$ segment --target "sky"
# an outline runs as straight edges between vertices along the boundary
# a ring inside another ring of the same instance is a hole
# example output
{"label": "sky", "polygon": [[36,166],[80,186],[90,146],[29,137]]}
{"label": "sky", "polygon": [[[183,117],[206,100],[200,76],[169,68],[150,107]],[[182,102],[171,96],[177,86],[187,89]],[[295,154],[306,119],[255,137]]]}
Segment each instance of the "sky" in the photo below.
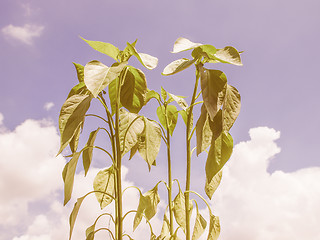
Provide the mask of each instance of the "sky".
{"label": "sky", "polygon": [[[111,59],[93,50],[78,37],[112,43],[121,49],[138,38],[136,49],[159,58],[158,67],[151,71],[144,69],[137,60],[129,63],[145,71],[149,89],[160,90],[160,86],[177,95],[191,96],[194,79],[193,68],[172,76],[162,76],[161,72],[167,64],[176,59],[190,56],[190,52],[175,54],[170,53],[177,37],[184,37],[196,42],[213,45],[218,48],[233,46],[242,52],[243,67],[220,64],[212,66],[225,72],[229,82],[239,90],[242,98],[242,110],[231,131],[235,144],[234,152],[226,167],[221,185],[210,203],[222,222],[221,240],[242,239],[307,239],[314,240],[319,239],[320,161],[318,155],[319,143],[320,101],[318,76],[320,31],[320,2],[315,0],[298,1],[280,0],[261,1],[245,0],[204,1],[179,0],[147,1],[67,0],[46,1],[34,0],[2,0],[0,4],[0,54],[1,76],[0,129],[0,240],[40,240],[67,239],[68,231],[68,217],[74,201],[92,188],[92,181],[99,169],[108,166],[101,153],[95,152],[93,167],[85,179],[80,168],[77,172],[74,194],[70,204],[63,208],[63,187],[61,172],[67,160],[60,155],[55,157],[59,145],[58,122],[59,111],[69,91],[77,82],[76,74],[72,61],[83,65],[92,60],[98,60],[109,66],[113,63]],[[165,176],[165,153],[160,153],[156,165],[149,174],[146,165],[139,157],[124,162],[124,185],[137,185],[146,191],[154,186],[158,179]],[[84,239],[84,229],[92,223],[99,210],[94,198],[87,200],[76,226],[74,239]],[[184,145],[178,140],[183,134],[182,123],[173,137],[173,165],[176,177],[184,178]],[[202,193],[203,181],[195,177],[204,172],[204,157],[193,160],[193,178],[192,187]],[[135,209],[138,199],[137,192],[128,192],[131,196],[127,206]],[[151,104],[142,113],[156,120],[155,110]],[[141,225],[135,234],[136,239],[145,239],[143,235],[148,229]],[[87,120],[84,135],[95,127],[95,122]],[[153,221],[160,230],[162,216],[158,214]],[[93,104],[92,109],[99,111],[99,107]],[[166,208],[164,203],[159,209]]]}

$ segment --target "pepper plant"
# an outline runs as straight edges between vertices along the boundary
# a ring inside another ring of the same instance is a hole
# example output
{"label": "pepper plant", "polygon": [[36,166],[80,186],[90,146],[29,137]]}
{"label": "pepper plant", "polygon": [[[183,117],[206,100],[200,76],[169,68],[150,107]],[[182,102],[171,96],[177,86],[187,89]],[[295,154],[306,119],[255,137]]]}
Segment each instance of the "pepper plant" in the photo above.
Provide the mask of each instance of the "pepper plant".
{"label": "pepper plant", "polygon": [[[210,199],[220,182],[222,175],[222,168],[231,156],[233,145],[233,141],[229,131],[238,116],[240,109],[240,96],[236,88],[228,84],[226,76],[222,71],[204,68],[206,63],[227,63],[237,65],[242,65],[239,52],[234,47],[226,47],[222,49],[217,49],[213,46],[194,43],[184,38],[178,38],[174,45],[173,52],[176,53],[192,49],[192,59],[183,58],[170,63],[163,71],[163,75],[170,75],[175,74],[193,65],[195,66],[195,84],[190,104],[182,97],[168,92],[161,87],[160,94],[153,90],[148,89],[145,75],[142,70],[129,65],[130,57],[136,57],[143,66],[150,70],[157,66],[158,59],[145,53],[139,53],[136,49],[136,42],[128,43],[123,51],[109,43],[85,40],[92,48],[114,59],[114,63],[109,67],[98,61],[91,61],[84,66],[74,63],[79,81],[71,90],[61,109],[59,120],[59,128],[61,136],[61,144],[58,155],[69,145],[71,151],[70,158],[63,171],[64,189],[64,205],[71,199],[75,173],[78,162],[82,154],[83,166],[86,175],[90,167],[93,159],[93,149],[105,152],[109,167],[98,172],[93,184],[94,191],[88,193],[84,196],[78,198],[70,215],[70,240],[79,209],[84,199],[94,193],[102,210],[114,201],[114,216],[110,213],[106,212],[97,217],[96,221],[86,229],[86,240],[93,240],[96,232],[103,230],[107,231],[113,240],[121,240],[125,237],[133,239],[128,233],[124,233],[123,226],[125,219],[128,214],[134,213],[133,232],[144,218],[150,227],[150,239],[167,240],[179,239],[177,231],[182,230],[187,240],[196,240],[202,235],[208,223],[199,212],[197,200],[190,199],[190,193],[194,194],[204,201],[209,211],[209,232],[207,239],[218,239],[220,228],[219,218],[213,215],[210,206],[203,196],[190,189],[192,153],[196,150],[197,155],[205,151],[208,153],[205,170],[206,174],[205,192]],[[159,180],[155,187],[143,194],[137,186],[131,186],[139,191],[140,197],[139,204],[136,209],[123,213],[123,193],[127,190],[122,188],[121,171],[122,161],[126,154],[131,159],[137,152],[146,162],[150,171],[155,162],[160,149],[161,139],[165,143],[167,154],[167,167],[168,173],[167,180]],[[171,138],[178,121],[178,113],[182,116],[186,129],[185,134],[187,163],[185,190],[181,189],[179,179],[172,180],[171,153]],[[154,233],[150,220],[155,216],[160,199],[158,188],[162,182],[167,191],[167,208],[164,213],[162,230],[158,236]],[[78,149],[79,140],[85,121],[87,117],[94,117],[101,120],[102,125],[90,133],[87,142],[83,148]],[[138,113],[152,99],[156,100],[160,106],[156,109],[159,122]],[[109,228],[95,229],[96,224],[103,215],[109,216],[114,225],[114,232]],[[90,103],[95,100],[101,104],[105,112],[104,116],[88,113]],[[95,144],[96,137],[100,132],[104,132],[110,148],[103,148]],[[194,107],[202,103],[200,115],[194,127]],[[194,205],[196,209],[195,223],[191,237],[190,219]],[[177,184],[179,189],[174,198],[172,188],[174,180]],[[196,145],[192,150],[190,141],[196,132]],[[174,102],[182,109],[178,110]],[[199,80],[201,90],[198,91]]]}

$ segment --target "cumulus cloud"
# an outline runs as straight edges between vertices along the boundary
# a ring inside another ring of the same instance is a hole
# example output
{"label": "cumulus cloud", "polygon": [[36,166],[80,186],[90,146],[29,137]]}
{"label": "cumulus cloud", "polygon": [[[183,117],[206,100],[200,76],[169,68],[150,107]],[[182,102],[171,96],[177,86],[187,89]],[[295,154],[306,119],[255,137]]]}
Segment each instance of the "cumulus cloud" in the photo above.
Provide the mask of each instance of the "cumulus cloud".
{"label": "cumulus cloud", "polygon": [[54,103],[52,102],[48,102],[44,104],[44,109],[48,111],[54,107]]}
{"label": "cumulus cloud", "polygon": [[4,124],[3,123],[4,117],[2,113],[0,111],[0,126]]}
{"label": "cumulus cloud", "polygon": [[34,39],[41,36],[43,32],[44,28],[44,26],[32,24],[26,24],[23,26],[15,26],[11,24],[2,28],[2,34],[8,39],[13,39],[28,45],[32,45],[34,41]]}

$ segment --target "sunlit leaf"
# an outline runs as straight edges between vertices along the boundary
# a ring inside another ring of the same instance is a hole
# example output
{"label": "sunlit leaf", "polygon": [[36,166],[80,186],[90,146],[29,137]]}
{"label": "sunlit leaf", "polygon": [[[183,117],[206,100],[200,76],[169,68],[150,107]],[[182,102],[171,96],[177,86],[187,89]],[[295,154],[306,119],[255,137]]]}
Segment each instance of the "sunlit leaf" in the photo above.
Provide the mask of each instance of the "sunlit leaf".
{"label": "sunlit leaf", "polygon": [[168,240],[170,236],[170,229],[169,231],[170,225],[169,220],[167,216],[166,217],[166,213],[164,213],[163,222],[162,229],[161,227],[161,232],[157,239],[160,240]]}
{"label": "sunlit leaf", "polygon": [[129,66],[128,65],[128,70],[126,73],[123,85],[121,87],[120,99],[122,106],[123,106],[131,112],[136,113],[138,113],[145,103],[145,96],[147,92],[147,84],[146,79],[144,73],[140,70],[136,68]]}
{"label": "sunlit leaf", "polygon": [[94,60],[86,64],[84,68],[84,81],[87,87],[93,95],[95,97],[97,97],[100,92],[109,85],[111,81],[118,77],[120,73],[123,69],[126,66],[127,62],[123,62],[117,65],[110,67],[109,67],[98,61]]}
{"label": "sunlit leaf", "polygon": [[[175,198],[173,202],[173,211],[177,224],[182,228],[185,233],[186,229],[186,218],[185,197],[181,190],[179,188],[179,192]],[[189,200],[189,207],[188,212],[191,217],[193,206],[192,201]]]}
{"label": "sunlit leaf", "polygon": [[211,199],[214,193],[220,184],[222,177],[222,170],[220,170],[212,179],[210,183],[206,180],[205,189],[205,191],[207,195],[209,198],[210,199]]}
{"label": "sunlit leaf", "polygon": [[79,83],[71,89],[67,98],[69,98],[74,95],[78,94],[79,95],[88,95],[90,91],[87,88],[84,82],[81,82]]}
{"label": "sunlit leaf", "polygon": [[212,141],[216,140],[219,137],[223,130],[223,112],[220,108],[219,110],[216,114],[212,121],[211,122],[209,118],[209,123],[210,129],[212,133]]}
{"label": "sunlit leaf", "polygon": [[152,99],[153,98],[158,99],[156,100],[160,101],[160,97],[159,93],[155,92],[157,91],[152,90],[148,90],[146,94],[145,100],[145,104],[146,103]]}
{"label": "sunlit leaf", "polygon": [[236,65],[241,66],[243,65],[241,61],[240,54],[234,47],[228,46],[222,49],[218,49],[214,55],[216,59],[220,61],[220,62],[232,64]]}
{"label": "sunlit leaf", "polygon": [[94,235],[95,227],[96,223],[92,224],[94,225],[89,226],[86,230],[86,240],[92,240],[94,239]]}
{"label": "sunlit leaf", "polygon": [[164,102],[165,100],[166,102],[167,97],[167,93],[163,87],[161,87],[161,96]]}
{"label": "sunlit leaf", "polygon": [[98,51],[111,57],[115,60],[117,61],[117,57],[119,53],[120,52],[118,48],[113,45],[112,44],[98,41],[93,41],[87,40],[83,38],[82,39],[86,42],[94,49]]}
{"label": "sunlit leaf", "polygon": [[176,107],[173,105],[167,105],[166,109],[165,106],[162,105],[157,108],[157,115],[162,126],[166,129],[167,129],[166,115],[167,115],[169,131],[170,135],[172,135],[177,123],[178,116],[178,112]]}
{"label": "sunlit leaf", "polygon": [[86,196],[84,196],[82,197],[77,199],[77,201],[74,205],[74,207],[70,215],[69,220],[70,227],[69,240],[71,239],[74,226],[79,210],[82,203]]}
{"label": "sunlit leaf", "polygon": [[90,167],[92,160],[92,156],[94,143],[98,132],[100,128],[98,128],[98,129],[91,132],[89,136],[88,140],[85,146],[85,148],[87,149],[83,150],[83,156],[82,154],[83,160],[83,164],[85,172],[85,176],[86,175]]}
{"label": "sunlit leaf", "polygon": [[128,50],[129,48],[130,50],[132,55],[136,57],[140,62],[143,66],[151,70],[152,69],[153,69],[157,66],[158,62],[158,60],[157,58],[147,54],[143,53],[138,53],[134,46],[131,45],[133,44],[127,43]]}
{"label": "sunlit leaf", "polygon": [[76,168],[81,152],[75,152],[72,157],[71,159],[66,166],[66,167],[63,174],[64,178],[64,205],[68,204],[67,203],[71,198],[73,187]]}
{"label": "sunlit leaf", "polygon": [[77,76],[79,81],[79,83],[84,82],[84,66],[80,64],[74,63],[73,63],[75,67],[77,72]]}
{"label": "sunlit leaf", "polygon": [[240,112],[241,104],[241,99],[240,95],[238,91],[235,87],[232,86],[227,84],[226,93],[223,108],[224,119],[223,126],[224,130],[229,131],[233,125]]}
{"label": "sunlit leaf", "polygon": [[211,182],[213,177],[218,173],[229,159],[232,153],[233,147],[233,140],[231,136],[228,132],[222,132],[222,133],[216,140],[212,142],[208,155],[205,168],[207,180],[207,182]]}
{"label": "sunlit leaf", "polygon": [[[114,115],[116,110],[116,106],[117,96],[118,89],[119,77],[109,83],[108,90],[109,96],[111,108],[111,114]],[[122,106],[120,101],[120,104],[119,109]]]}
{"label": "sunlit leaf", "polygon": [[196,203],[196,218],[195,222],[194,227],[192,238],[192,240],[197,240],[203,234],[207,224],[206,220],[205,220],[199,212],[198,206]]}
{"label": "sunlit leaf", "polygon": [[210,214],[210,221],[209,228],[209,232],[207,240],[217,240],[220,234],[220,224],[219,217],[213,216],[215,215]]}
{"label": "sunlit leaf", "polygon": [[176,53],[192,49],[197,47],[203,44],[199,43],[195,43],[185,38],[181,37],[175,41],[172,53]]}
{"label": "sunlit leaf", "polygon": [[172,62],[165,67],[162,73],[164,75],[172,75],[181,71],[189,67],[194,63],[196,59],[188,60],[190,59],[183,58],[181,59],[179,59]]}
{"label": "sunlit leaf", "polygon": [[78,127],[83,123],[85,115],[87,111],[90,106],[91,98],[92,100],[92,95],[80,95],[76,94],[68,98],[63,105],[60,112],[59,121],[59,128],[61,137],[59,154],[61,153],[63,149],[67,146],[77,132]]}
{"label": "sunlit leaf", "polygon": [[83,127],[83,124],[80,124],[76,130],[75,134],[74,135],[69,143],[70,149],[72,153],[76,152],[77,150],[78,145],[79,141],[80,134]]}
{"label": "sunlit leaf", "polygon": [[214,46],[210,45],[203,45],[199,46],[192,51],[192,55],[194,59],[198,59],[202,57],[204,57],[206,59],[211,59],[215,58],[216,48]]}
{"label": "sunlit leaf", "polygon": [[225,95],[225,91],[227,82],[227,79],[224,73],[218,70],[213,70],[205,69],[203,68],[200,73],[201,73],[201,83],[202,95],[204,103],[211,120],[213,119],[215,115],[221,107],[222,104],[221,97]]}
{"label": "sunlit leaf", "polygon": [[96,192],[95,194],[98,201],[102,210],[104,208],[108,205],[114,200],[109,196],[106,194],[113,196],[115,191],[114,187],[115,177],[115,171],[113,165],[110,168],[99,171],[94,180],[93,187],[95,191],[102,191],[100,192]]}
{"label": "sunlit leaf", "polygon": [[184,110],[186,110],[188,108],[188,104],[187,103],[184,99],[183,97],[177,96],[173,94],[169,93],[170,97],[173,98],[174,101],[177,102],[178,105]]}
{"label": "sunlit leaf", "polygon": [[201,110],[201,114],[196,124],[196,129],[197,149],[197,156],[211,145],[212,133],[212,132],[209,125],[209,118],[208,114],[204,105],[202,105]]}

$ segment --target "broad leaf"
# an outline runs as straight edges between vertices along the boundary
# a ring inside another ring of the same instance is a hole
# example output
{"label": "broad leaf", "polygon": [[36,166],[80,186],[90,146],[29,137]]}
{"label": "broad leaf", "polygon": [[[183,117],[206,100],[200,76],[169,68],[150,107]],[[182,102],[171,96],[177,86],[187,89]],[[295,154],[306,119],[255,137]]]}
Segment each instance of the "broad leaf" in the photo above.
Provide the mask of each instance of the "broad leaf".
{"label": "broad leaf", "polygon": [[145,96],[147,92],[147,84],[146,79],[144,73],[140,70],[136,68],[129,66],[128,65],[128,70],[127,70],[123,84],[121,87],[120,99],[122,106],[123,106],[129,110],[129,111],[134,113],[138,113],[145,103]]}
{"label": "broad leaf", "polygon": [[151,70],[152,69],[153,69],[157,66],[158,62],[158,60],[157,58],[147,54],[143,53],[138,53],[134,46],[132,44],[128,43],[127,42],[127,46],[133,56],[135,56],[140,62],[143,66]]}
{"label": "broad leaf", "polygon": [[211,182],[213,177],[218,173],[229,159],[232,153],[233,147],[233,140],[231,136],[228,132],[222,132],[222,133],[216,140],[212,142],[208,155],[205,168],[206,172],[207,182]]}
{"label": "broad leaf", "polygon": [[220,184],[222,177],[222,170],[220,170],[212,179],[210,183],[206,180],[205,189],[205,191],[207,195],[209,198],[210,199],[211,199],[214,193]]}
{"label": "broad leaf", "polygon": [[90,62],[84,67],[84,81],[87,87],[93,95],[95,97],[97,97],[100,92],[109,85],[111,81],[118,77],[120,73],[123,69],[126,66],[127,62],[123,62],[117,65],[110,67],[109,67],[98,61],[95,60]]}
{"label": "broad leaf", "polygon": [[98,51],[111,57],[115,60],[117,61],[117,57],[119,53],[120,52],[118,48],[113,45],[112,44],[98,41],[93,41],[87,40],[83,38],[82,39],[86,42],[94,49]]}
{"label": "broad leaf", "polygon": [[83,164],[85,172],[85,177],[90,167],[92,160],[92,156],[94,143],[98,132],[101,129],[99,128],[96,130],[91,132],[89,136],[88,140],[85,146],[85,148],[87,149],[83,150],[83,156],[82,154],[83,160]]}
{"label": "broad leaf", "polygon": [[160,240],[168,240],[170,236],[170,229],[169,231],[170,225],[169,220],[167,216],[166,217],[166,213],[164,213],[163,222],[163,223],[162,227],[161,232],[157,239]]}
{"label": "broad leaf", "polygon": [[[115,114],[116,108],[117,95],[118,89],[119,77],[109,83],[108,89],[109,97],[111,107],[111,111],[112,117]],[[121,101],[120,104],[119,109],[121,106]]]}
{"label": "broad leaf", "polygon": [[201,110],[201,114],[196,124],[196,129],[197,149],[197,155],[198,155],[205,150],[211,145],[212,133],[212,132],[209,125],[209,118],[208,114],[204,105],[202,105]]}
{"label": "broad leaf", "polygon": [[167,93],[163,87],[161,87],[161,96],[164,102],[165,101],[167,100]]}
{"label": "broad leaf", "polygon": [[81,82],[79,83],[71,89],[67,98],[69,98],[74,95],[78,94],[79,95],[88,95],[89,93],[89,91],[86,86],[84,82]]}
{"label": "broad leaf", "polygon": [[177,96],[173,94],[169,93],[170,97],[176,102],[177,102],[178,105],[184,110],[186,110],[188,108],[188,104],[187,103],[184,99],[183,97]]}
{"label": "broad leaf", "polygon": [[219,137],[223,130],[223,112],[220,108],[219,110],[211,122],[209,118],[209,123],[210,129],[212,133],[212,141],[216,140]]}
{"label": "broad leaf", "polygon": [[223,107],[224,120],[223,125],[224,130],[229,131],[233,125],[240,112],[241,104],[241,98],[239,93],[237,89],[236,88],[232,86],[227,84],[226,93],[224,102]]}
{"label": "broad leaf", "polygon": [[188,60],[190,59],[183,58],[181,59],[179,59],[172,62],[165,67],[162,73],[164,75],[172,75],[181,71],[189,67],[194,63],[196,59]]}
{"label": "broad leaf", "polygon": [[79,210],[82,203],[86,196],[86,195],[82,197],[77,199],[77,201],[74,205],[74,207],[70,215],[69,220],[70,227],[69,240],[71,239],[74,226]]}
{"label": "broad leaf", "polygon": [[222,49],[218,49],[214,55],[216,59],[220,61],[220,62],[232,64],[236,65],[241,66],[243,65],[241,61],[240,54],[234,47],[228,46]]}
{"label": "broad leaf", "polygon": [[153,98],[158,99],[156,100],[160,101],[160,97],[159,93],[155,92],[157,91],[152,90],[148,90],[146,94],[145,100],[145,104],[151,100]]}
{"label": "broad leaf", "polygon": [[205,220],[199,212],[198,206],[196,203],[196,218],[195,222],[194,227],[192,238],[192,240],[197,240],[203,234],[207,224],[206,220]]}
{"label": "broad leaf", "polygon": [[193,49],[203,44],[199,43],[195,43],[185,38],[181,37],[175,41],[172,53],[176,53],[188,50]]}
{"label": "broad leaf", "polygon": [[74,180],[75,173],[79,157],[80,157],[81,152],[75,152],[72,157],[70,161],[67,163],[66,167],[63,172],[64,186],[64,205],[68,204],[67,203],[71,198],[73,188]]}
{"label": "broad leaf", "polygon": [[99,171],[94,180],[93,187],[95,191],[102,191],[100,192],[96,192],[95,194],[98,201],[102,210],[104,208],[108,205],[114,200],[109,196],[106,194],[113,196],[115,191],[114,187],[115,179],[115,171],[113,165],[110,168]]}
{"label": "broad leaf", "polygon": [[213,59],[215,58],[216,48],[214,46],[210,45],[202,45],[196,48],[192,51],[192,55],[194,59],[198,59],[202,57],[204,57],[206,59]]}
{"label": "broad leaf", "polygon": [[83,124],[80,124],[77,129],[74,135],[69,143],[70,149],[72,153],[76,152],[78,147],[79,140],[80,134],[82,130],[83,126]]}
{"label": "broad leaf", "polygon": [[79,83],[84,82],[84,66],[80,64],[74,63],[73,63],[75,67],[77,72],[77,76],[79,81]]}
{"label": "broad leaf", "polygon": [[[173,211],[177,224],[182,228],[185,233],[186,230],[186,214],[185,201],[185,197],[181,190],[179,188],[179,192],[173,201]],[[191,217],[193,206],[192,201],[189,200],[189,207],[188,212]]]}
{"label": "broad leaf", "polygon": [[59,119],[59,128],[61,137],[61,141],[60,149],[58,153],[59,155],[66,146],[67,146],[77,132],[78,127],[83,123],[85,115],[90,105],[91,100],[93,95],[80,95],[76,94],[68,98],[61,108]]}
{"label": "broad leaf", "polygon": [[90,226],[86,229],[86,240],[93,240],[94,238],[94,234],[96,222],[92,225]]}
{"label": "broad leaf", "polygon": [[217,240],[220,234],[220,224],[219,217],[213,216],[215,215],[210,214],[210,221],[209,228],[209,232],[207,240]]}
{"label": "broad leaf", "polygon": [[[169,132],[171,136],[172,135],[177,123],[178,116],[178,112],[176,107],[173,105],[167,105],[167,107],[165,111],[165,106],[162,105],[157,108],[157,115],[161,124],[165,129],[169,128]],[[167,115],[168,124],[168,128],[167,125],[166,117],[165,115]],[[165,113],[166,111],[166,114]]]}
{"label": "broad leaf", "polygon": [[215,115],[221,107],[223,103],[221,98],[225,95],[225,91],[227,82],[227,79],[224,73],[218,70],[211,70],[202,68],[201,73],[201,85],[203,101],[211,120],[213,119]]}

